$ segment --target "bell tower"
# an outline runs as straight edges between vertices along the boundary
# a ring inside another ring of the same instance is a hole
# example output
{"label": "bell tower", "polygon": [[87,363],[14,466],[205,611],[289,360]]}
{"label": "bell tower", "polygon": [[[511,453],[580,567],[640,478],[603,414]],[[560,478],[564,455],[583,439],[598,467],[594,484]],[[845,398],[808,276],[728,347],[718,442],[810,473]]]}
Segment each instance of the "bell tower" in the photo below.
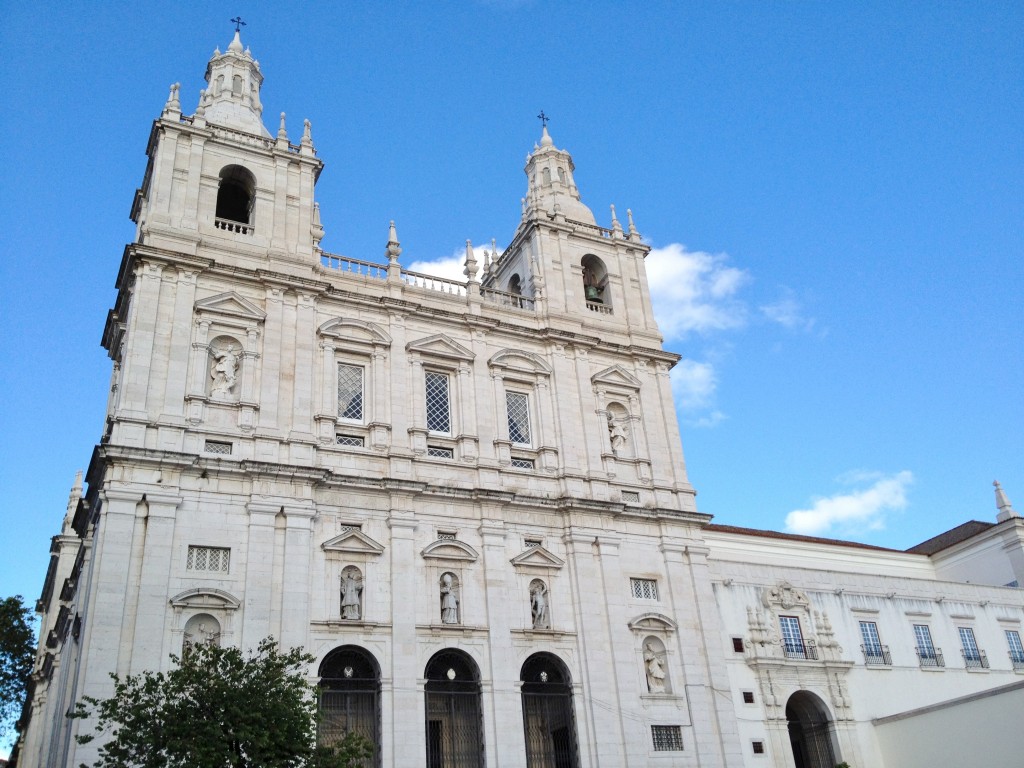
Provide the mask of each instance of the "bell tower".
{"label": "bell tower", "polygon": [[200,91],[197,105],[192,115],[182,113],[180,84],[174,83],[160,117],[154,122],[147,149],[149,161],[143,182],[136,195],[131,214],[137,225],[136,243],[188,254],[240,261],[239,266],[258,267],[289,271],[300,265],[307,270],[318,261],[314,251],[323,235],[313,191],[322,166],[313,146],[310,122],[305,120],[299,144],[289,142],[284,112],[275,137],[263,125],[260,92],[263,79],[259,63],[243,45],[238,30],[225,52],[215,50],[204,73],[208,88]]}

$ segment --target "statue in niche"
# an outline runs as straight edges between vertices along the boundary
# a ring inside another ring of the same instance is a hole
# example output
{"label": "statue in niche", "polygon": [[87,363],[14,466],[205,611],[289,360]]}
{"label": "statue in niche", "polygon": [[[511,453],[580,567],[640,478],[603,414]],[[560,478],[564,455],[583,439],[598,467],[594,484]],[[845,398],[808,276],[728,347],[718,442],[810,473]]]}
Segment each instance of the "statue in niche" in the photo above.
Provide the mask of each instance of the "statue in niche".
{"label": "statue in niche", "polygon": [[225,349],[212,351],[214,359],[210,374],[213,383],[211,389],[212,394],[230,395],[236,383],[239,364],[239,350],[232,344],[228,344]]}
{"label": "statue in niche", "polygon": [[347,620],[361,620],[361,598],[363,587],[361,576],[357,568],[349,566],[343,570],[341,582],[341,618]]}
{"label": "statue in niche", "polygon": [[195,645],[220,645],[221,632],[219,624],[212,616],[201,614],[192,618],[185,626],[184,633],[183,652],[186,652],[189,647]]}
{"label": "statue in niche", "polygon": [[651,642],[645,644],[644,656],[645,670],[649,691],[652,693],[665,693],[666,689],[665,685],[666,673],[662,662]]}
{"label": "statue in niche", "polygon": [[607,412],[607,417],[611,446],[614,454],[619,455],[625,447],[627,439],[625,430],[620,421],[616,419],[612,412]]}
{"label": "statue in niche", "polygon": [[532,620],[534,629],[549,629],[550,627],[548,598],[547,589],[543,581],[537,579],[532,582],[530,586],[530,595]]}
{"label": "statue in niche", "polygon": [[441,620],[443,624],[459,624],[459,599],[458,592],[452,573],[446,573],[442,575],[440,585],[441,609]]}

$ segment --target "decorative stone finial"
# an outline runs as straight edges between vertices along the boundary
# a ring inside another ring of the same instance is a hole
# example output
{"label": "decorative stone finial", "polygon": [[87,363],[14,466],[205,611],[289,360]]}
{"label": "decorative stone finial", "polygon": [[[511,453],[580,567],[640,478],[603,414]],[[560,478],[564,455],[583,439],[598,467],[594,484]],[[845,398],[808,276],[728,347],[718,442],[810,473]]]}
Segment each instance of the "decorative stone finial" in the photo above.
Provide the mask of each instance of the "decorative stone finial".
{"label": "decorative stone finial", "polygon": [[180,83],[173,83],[170,87],[169,95],[164,108],[164,114],[175,112],[180,113],[180,100],[179,96],[180,90]]}
{"label": "decorative stone finial", "polygon": [[610,205],[612,224],[612,229],[615,234],[621,237],[623,231],[620,223],[617,218],[615,207],[614,205]]}
{"label": "decorative stone finial", "polygon": [[281,111],[280,116],[280,124],[277,136],[280,140],[281,139],[287,140],[286,121],[286,113]]}
{"label": "decorative stone finial", "polygon": [[527,207],[526,198],[522,196],[521,201],[521,217],[524,222],[527,217]]}
{"label": "decorative stone finial", "polygon": [[232,41],[228,47],[229,52],[239,53],[243,53],[243,46],[240,39],[240,31],[236,29],[234,36]]}
{"label": "decorative stone finial", "polygon": [[314,202],[313,207],[312,223],[310,230],[313,240],[313,244],[316,249],[319,245],[325,233],[321,223],[320,207],[318,202]]}
{"label": "decorative stone finial", "polygon": [[304,119],[303,126],[304,124],[303,135],[301,141],[302,145],[307,146],[312,146],[311,129],[311,123],[309,119]]}
{"label": "decorative stone finial", "polygon": [[466,256],[464,268],[464,272],[469,282],[476,282],[477,277],[478,265],[471,241],[472,240],[466,239]]}
{"label": "decorative stone finial", "polygon": [[389,238],[386,249],[385,254],[390,264],[397,264],[399,256],[402,252],[398,239],[394,220],[390,220],[389,225]]}
{"label": "decorative stone finial", "polygon": [[205,116],[206,89],[201,89],[199,93],[199,102],[195,113],[196,117],[200,117],[201,118]]}
{"label": "decorative stone finial", "polygon": [[998,510],[997,521],[1002,522],[1006,520],[1021,516],[1013,509],[1012,504],[1006,495],[998,481],[994,481],[993,485],[995,489],[996,505]]}
{"label": "decorative stone finial", "polygon": [[540,143],[540,147],[553,147],[553,141],[548,132],[546,125],[544,125],[542,129],[542,135]]}
{"label": "decorative stone finial", "polygon": [[631,236],[638,236],[639,234],[635,226],[633,217],[631,209],[627,209],[628,231]]}

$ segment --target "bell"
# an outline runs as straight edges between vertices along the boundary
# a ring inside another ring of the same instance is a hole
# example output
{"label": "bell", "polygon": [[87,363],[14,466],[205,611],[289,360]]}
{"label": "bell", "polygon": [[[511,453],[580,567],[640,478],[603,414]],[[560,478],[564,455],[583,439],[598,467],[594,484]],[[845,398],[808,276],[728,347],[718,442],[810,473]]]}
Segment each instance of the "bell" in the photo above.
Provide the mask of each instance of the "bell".
{"label": "bell", "polygon": [[592,285],[588,285],[585,289],[585,294],[588,301],[600,303],[602,302],[600,289],[596,286]]}

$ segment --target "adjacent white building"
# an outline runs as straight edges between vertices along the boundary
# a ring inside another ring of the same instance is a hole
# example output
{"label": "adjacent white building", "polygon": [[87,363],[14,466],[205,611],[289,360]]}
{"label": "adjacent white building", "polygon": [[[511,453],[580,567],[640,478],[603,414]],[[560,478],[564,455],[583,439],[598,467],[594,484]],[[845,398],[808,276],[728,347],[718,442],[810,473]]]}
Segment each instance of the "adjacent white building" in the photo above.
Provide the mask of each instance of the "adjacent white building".
{"label": "adjacent white building", "polygon": [[631,219],[600,227],[576,190],[573,159],[544,132],[526,161],[527,189],[512,244],[479,260],[467,242],[464,283],[407,272],[393,224],[380,264],[326,253],[315,187],[322,166],[306,121],[298,143],[291,143],[283,114],[274,134],[263,122],[260,67],[238,37],[211,58],[197,108],[185,115],[176,84],[151,131],[145,175],[132,210],[137,235],[125,251],[103,340],[113,362],[107,426],[84,481],[76,481],[40,602],[44,634],[18,765],[65,767],[95,760],[96,745],[79,746],[72,737],[90,724],[64,717],[77,698],[112,694],[110,674],[167,668],[185,642],[212,642],[252,647],[269,634],[318,657],[309,678],[322,684],[323,739],[356,729],[376,744],[371,766],[760,766],[914,766],[913,740],[897,734],[951,713],[971,725],[957,742],[984,737],[1019,750],[1004,701],[1020,701],[1023,679],[1024,523],[997,488],[998,523],[970,523],[907,552],[717,525],[697,510],[686,472],[668,375],[680,356],[664,350],[652,310],[643,259],[648,251]]}

